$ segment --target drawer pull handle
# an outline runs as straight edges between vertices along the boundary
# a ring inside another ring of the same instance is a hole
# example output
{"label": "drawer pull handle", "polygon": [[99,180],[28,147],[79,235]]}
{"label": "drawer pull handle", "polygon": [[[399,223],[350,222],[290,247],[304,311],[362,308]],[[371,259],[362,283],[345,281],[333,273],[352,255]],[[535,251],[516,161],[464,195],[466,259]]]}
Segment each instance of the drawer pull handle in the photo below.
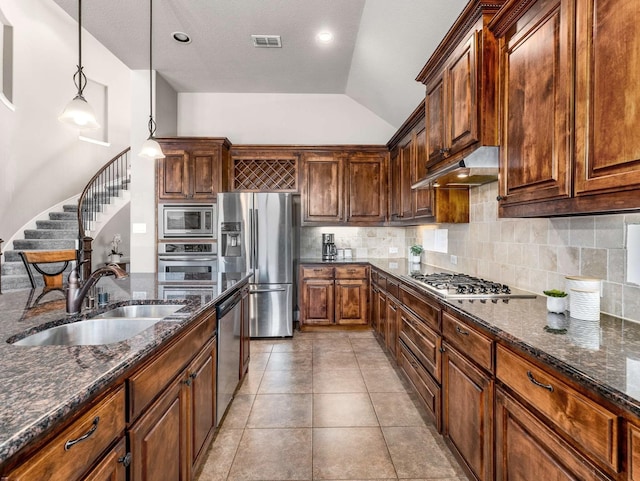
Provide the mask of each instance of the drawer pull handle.
{"label": "drawer pull handle", "polygon": [[555,391],[554,390],[553,386],[549,384],[544,384],[536,380],[531,372],[532,371],[527,371],[527,376],[531,383],[532,383],[537,386],[548,390],[551,392]]}
{"label": "drawer pull handle", "polygon": [[89,438],[97,429],[100,417],[96,416],[92,423],[92,427],[83,435],[78,438],[66,441],[64,447],[65,451],[67,451],[76,444]]}
{"label": "drawer pull handle", "polygon": [[192,382],[192,380],[190,377],[183,381],[184,384],[188,386],[191,386]]}
{"label": "drawer pull handle", "polygon": [[445,352],[445,348],[444,347],[440,347],[439,350],[440,353],[444,353]]}
{"label": "drawer pull handle", "polygon": [[456,332],[462,335],[468,336],[469,334],[469,332],[461,329],[459,326],[456,326]]}
{"label": "drawer pull handle", "polygon": [[196,372],[194,372],[189,375],[189,376],[191,379],[195,379],[198,375],[198,373]]}

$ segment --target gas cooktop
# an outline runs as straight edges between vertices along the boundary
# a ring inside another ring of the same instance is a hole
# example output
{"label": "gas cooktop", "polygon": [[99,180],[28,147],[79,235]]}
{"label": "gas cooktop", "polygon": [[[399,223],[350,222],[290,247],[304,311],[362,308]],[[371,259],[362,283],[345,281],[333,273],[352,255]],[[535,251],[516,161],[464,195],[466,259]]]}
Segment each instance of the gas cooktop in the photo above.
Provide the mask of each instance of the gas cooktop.
{"label": "gas cooktop", "polygon": [[498,299],[507,300],[513,298],[535,298],[535,295],[522,291],[514,291],[507,285],[479,278],[464,274],[454,273],[435,273],[429,274],[413,273],[409,276],[427,290],[441,297],[449,299],[490,299],[496,303]]}

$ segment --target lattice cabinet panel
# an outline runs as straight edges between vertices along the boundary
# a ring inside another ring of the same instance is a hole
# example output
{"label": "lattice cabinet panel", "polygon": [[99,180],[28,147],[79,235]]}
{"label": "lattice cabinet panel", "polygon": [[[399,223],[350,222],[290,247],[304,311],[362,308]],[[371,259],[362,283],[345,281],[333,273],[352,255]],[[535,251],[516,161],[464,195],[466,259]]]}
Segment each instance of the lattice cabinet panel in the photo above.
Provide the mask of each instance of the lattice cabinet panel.
{"label": "lattice cabinet panel", "polygon": [[234,157],[232,160],[232,190],[237,191],[263,191],[294,192],[298,192],[298,161],[297,157],[293,157],[283,158],[279,157],[265,158]]}

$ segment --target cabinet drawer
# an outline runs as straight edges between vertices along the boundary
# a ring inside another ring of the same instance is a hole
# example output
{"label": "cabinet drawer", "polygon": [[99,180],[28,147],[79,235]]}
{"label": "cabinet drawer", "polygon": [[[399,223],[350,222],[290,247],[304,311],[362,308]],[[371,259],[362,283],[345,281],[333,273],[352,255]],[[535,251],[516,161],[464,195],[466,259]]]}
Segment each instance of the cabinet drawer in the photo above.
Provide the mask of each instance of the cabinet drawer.
{"label": "cabinet drawer", "polygon": [[399,299],[399,286],[398,282],[395,281],[390,278],[388,279],[387,280],[387,292],[391,295]]}
{"label": "cabinet drawer", "polygon": [[496,377],[553,422],[561,430],[598,460],[617,472],[620,466],[618,450],[619,420],[616,415],[562,382],[553,375],[527,361],[503,347],[498,345],[496,360]]}
{"label": "cabinet drawer", "polygon": [[400,339],[404,342],[407,347],[420,362],[429,373],[439,382],[441,378],[441,354],[439,350],[441,346],[441,337],[432,330],[426,324],[410,313],[402,307],[401,314]]}
{"label": "cabinet drawer", "polygon": [[200,321],[194,321],[196,325],[189,332],[174,343],[146,366],[135,373],[128,381],[130,405],[129,422],[133,421],[168,384],[182,369],[201,348],[213,334],[216,328],[216,319],[215,312],[204,315]]}
{"label": "cabinet drawer", "polygon": [[441,430],[441,389],[428,373],[416,359],[401,341],[400,348],[399,363],[426,407],[427,411],[431,416],[439,433]]}
{"label": "cabinet drawer", "polygon": [[320,278],[333,279],[334,275],[334,267],[310,266],[301,266],[302,278]]}
{"label": "cabinet drawer", "polygon": [[112,442],[123,434],[125,427],[125,390],[121,386],[78,419],[33,456],[6,477],[6,481],[31,481],[38,480],[59,481],[75,481],[94,464],[97,459],[109,446]]}
{"label": "cabinet drawer", "polygon": [[461,352],[480,366],[490,371],[493,371],[493,358],[492,353],[493,343],[491,339],[447,313],[443,313],[443,334],[445,338]]}
{"label": "cabinet drawer", "polygon": [[438,306],[426,301],[423,297],[409,290],[403,286],[400,290],[400,299],[403,304],[414,313],[430,327],[436,331],[440,331],[440,309]]}
{"label": "cabinet drawer", "polygon": [[378,285],[381,290],[386,291],[387,287],[387,277],[381,274],[379,274],[378,279]]}
{"label": "cabinet drawer", "polygon": [[378,271],[372,269],[371,274],[371,282],[373,285],[377,285],[378,283]]}
{"label": "cabinet drawer", "polygon": [[368,279],[368,266],[352,265],[348,266],[341,266],[335,268],[335,279]]}

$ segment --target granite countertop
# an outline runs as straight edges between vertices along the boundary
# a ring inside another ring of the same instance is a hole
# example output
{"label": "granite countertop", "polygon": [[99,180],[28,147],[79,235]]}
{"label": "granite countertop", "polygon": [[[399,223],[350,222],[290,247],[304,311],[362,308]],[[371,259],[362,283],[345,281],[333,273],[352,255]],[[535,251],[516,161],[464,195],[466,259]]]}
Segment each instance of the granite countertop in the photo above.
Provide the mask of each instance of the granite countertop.
{"label": "granite countertop", "polygon": [[[249,278],[250,274],[228,273],[206,284],[212,288],[212,301],[202,306],[198,298],[187,301],[158,301],[158,286],[163,284],[156,274],[132,274],[127,278],[117,281],[109,277],[103,277],[98,284],[111,298],[108,306],[73,316],[66,314],[64,297],[61,291],[52,291],[43,296],[36,305],[37,299],[42,293],[42,289],[11,291],[0,295],[0,404],[0,464],[70,414],[183,328],[206,309],[214,305]],[[43,325],[50,327],[87,318],[121,305],[143,303],[185,304],[169,322],[160,322],[127,340],[107,345],[69,346],[40,346],[32,347],[11,345],[7,340],[15,341],[40,330]]]}
{"label": "granite countertop", "polygon": [[[490,332],[506,343],[528,353],[636,415],[640,417],[640,324],[601,313],[600,321],[586,321],[572,318],[567,314],[554,314],[546,312],[546,296],[539,295],[534,299],[509,299],[506,303],[500,300],[496,303],[438,298],[441,302],[460,315]],[[391,260],[369,259],[370,264],[413,285],[417,290],[423,290],[419,285],[406,276],[418,269],[423,273],[440,272],[445,270],[433,266],[409,264],[406,259]]]}

